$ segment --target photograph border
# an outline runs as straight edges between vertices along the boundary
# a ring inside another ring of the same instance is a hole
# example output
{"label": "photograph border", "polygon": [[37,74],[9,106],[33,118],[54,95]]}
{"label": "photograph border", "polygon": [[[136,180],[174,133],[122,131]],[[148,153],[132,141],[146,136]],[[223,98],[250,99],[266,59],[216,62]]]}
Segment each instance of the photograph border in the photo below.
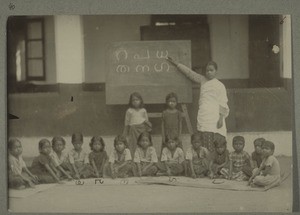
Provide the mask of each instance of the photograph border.
{"label": "photograph border", "polygon": [[[8,210],[7,165],[7,147],[6,147],[8,127],[7,98],[7,50],[6,52],[7,42],[6,23],[9,16],[17,16],[22,15],[26,16],[35,15],[77,15],[132,14],[282,14],[291,15],[292,29],[292,76],[293,116],[292,120],[293,124],[293,143],[292,147],[293,153],[293,207],[292,211],[299,213],[300,198],[299,193],[299,187],[300,147],[297,143],[300,139],[300,72],[294,72],[300,70],[300,0],[200,0],[103,0],[51,0],[47,1],[39,0],[0,0],[1,5],[0,12],[0,48],[1,52],[0,63],[0,132],[1,142],[0,147],[1,155],[0,170],[3,174],[0,174],[0,214],[23,214],[21,213],[10,213]],[[52,214],[50,213],[41,213],[44,214]],[[59,213],[62,214],[70,214],[68,213]]]}

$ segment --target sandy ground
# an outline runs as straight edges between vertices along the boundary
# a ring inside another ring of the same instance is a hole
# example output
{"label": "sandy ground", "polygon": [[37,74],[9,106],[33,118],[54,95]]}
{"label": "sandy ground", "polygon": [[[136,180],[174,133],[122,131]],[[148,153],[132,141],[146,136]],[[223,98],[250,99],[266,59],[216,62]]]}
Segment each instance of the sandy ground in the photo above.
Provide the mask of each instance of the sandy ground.
{"label": "sandy ground", "polygon": [[[139,213],[144,212],[152,213],[163,212],[175,212],[179,213],[184,212],[291,212],[292,208],[292,176],[289,176],[280,187],[274,188],[266,192],[244,191],[234,191],[211,189],[157,185],[129,185],[107,186],[81,186],[59,185],[42,192],[26,198],[9,198],[10,210],[14,212],[55,212],[100,213],[130,213],[135,212]],[[288,173],[291,169],[291,157],[280,157],[279,160],[281,165],[281,169]]]}

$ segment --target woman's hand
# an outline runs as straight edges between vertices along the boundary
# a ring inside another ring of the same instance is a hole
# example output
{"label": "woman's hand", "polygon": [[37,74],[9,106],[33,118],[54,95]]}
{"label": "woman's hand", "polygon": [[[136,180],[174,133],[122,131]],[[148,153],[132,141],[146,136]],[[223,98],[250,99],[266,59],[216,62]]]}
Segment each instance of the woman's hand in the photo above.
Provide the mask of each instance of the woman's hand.
{"label": "woman's hand", "polygon": [[173,65],[176,66],[178,65],[178,63],[174,61],[171,57],[167,57],[166,60]]}

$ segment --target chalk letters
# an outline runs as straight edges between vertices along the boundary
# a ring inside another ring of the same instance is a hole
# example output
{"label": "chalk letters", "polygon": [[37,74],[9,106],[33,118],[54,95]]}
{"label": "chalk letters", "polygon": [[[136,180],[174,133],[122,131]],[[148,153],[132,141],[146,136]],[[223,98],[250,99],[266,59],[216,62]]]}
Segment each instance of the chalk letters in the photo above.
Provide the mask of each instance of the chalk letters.
{"label": "chalk letters", "polygon": [[138,54],[135,54],[133,58],[136,59],[149,59],[150,57],[149,50],[146,51],[146,56],[142,57]]}
{"label": "chalk letters", "polygon": [[123,50],[118,50],[115,52],[117,60],[120,61],[123,56],[124,61],[125,60],[128,58],[128,54],[126,50],[125,49]]}
{"label": "chalk letters", "polygon": [[149,72],[150,70],[149,66],[147,65],[139,65],[137,66],[136,67],[136,72]]}

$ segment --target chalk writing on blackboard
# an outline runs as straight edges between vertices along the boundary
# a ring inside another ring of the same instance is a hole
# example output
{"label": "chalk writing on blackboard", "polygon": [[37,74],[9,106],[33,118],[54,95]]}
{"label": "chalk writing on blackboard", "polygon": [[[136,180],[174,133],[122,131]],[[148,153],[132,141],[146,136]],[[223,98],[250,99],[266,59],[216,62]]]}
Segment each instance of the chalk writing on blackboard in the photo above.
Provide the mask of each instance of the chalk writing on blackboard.
{"label": "chalk writing on blackboard", "polygon": [[168,56],[168,50],[164,51],[156,51],[156,57],[159,58],[167,58]]}
{"label": "chalk writing on blackboard", "polygon": [[135,69],[137,73],[138,72],[149,72],[150,70],[150,69],[148,65],[137,65]]}
{"label": "chalk writing on blackboard", "polygon": [[122,50],[120,50],[116,51],[116,57],[118,61],[120,61],[122,57],[125,61],[128,57],[128,54],[126,50],[124,49]]}
{"label": "chalk writing on blackboard", "polygon": [[169,72],[170,67],[168,63],[164,62],[160,64],[160,66],[159,66],[156,64],[154,64],[154,70],[157,72],[162,72],[164,69],[165,68],[167,69],[164,71]]}
{"label": "chalk writing on blackboard", "polygon": [[116,72],[121,73],[125,73],[130,71],[130,69],[128,65],[118,65],[116,68]]}
{"label": "chalk writing on blackboard", "polygon": [[150,55],[149,50],[146,50],[146,54],[143,56],[138,55],[140,54],[135,54],[133,58],[135,59],[139,59],[137,60],[142,59],[150,59]]}

